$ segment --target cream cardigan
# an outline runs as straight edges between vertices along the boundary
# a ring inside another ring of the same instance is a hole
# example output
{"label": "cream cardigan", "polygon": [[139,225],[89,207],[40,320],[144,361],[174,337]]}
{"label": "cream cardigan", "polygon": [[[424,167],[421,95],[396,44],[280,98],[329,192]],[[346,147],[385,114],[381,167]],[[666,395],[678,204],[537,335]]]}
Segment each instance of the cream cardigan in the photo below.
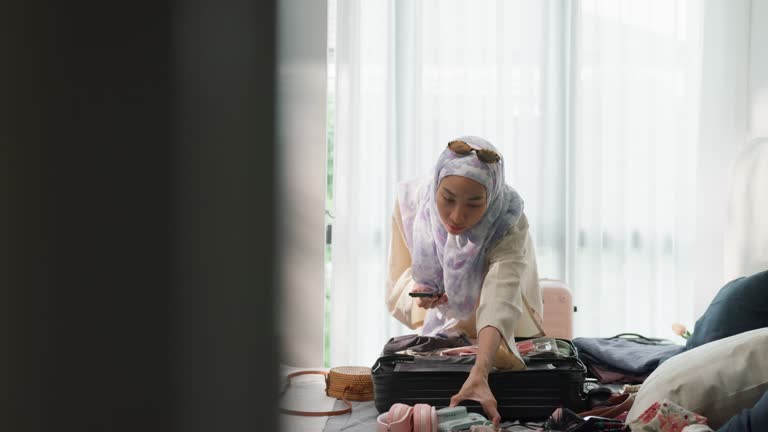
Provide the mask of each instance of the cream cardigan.
{"label": "cream cardigan", "polygon": [[[514,337],[535,337],[544,335],[542,328],[543,307],[534,248],[529,235],[527,218],[523,213],[517,223],[511,227],[497,244],[491,247],[487,255],[486,272],[477,309],[474,317],[459,323],[456,328],[471,338],[475,338],[480,330],[487,326],[493,326],[499,331],[508,348],[514,346]],[[408,295],[414,283],[411,273],[411,256],[404,239],[402,219],[398,203],[396,201],[392,219],[392,235],[389,253],[389,271],[386,293],[386,303],[389,310],[394,317],[411,329],[421,327],[427,310],[417,306],[413,298]]]}

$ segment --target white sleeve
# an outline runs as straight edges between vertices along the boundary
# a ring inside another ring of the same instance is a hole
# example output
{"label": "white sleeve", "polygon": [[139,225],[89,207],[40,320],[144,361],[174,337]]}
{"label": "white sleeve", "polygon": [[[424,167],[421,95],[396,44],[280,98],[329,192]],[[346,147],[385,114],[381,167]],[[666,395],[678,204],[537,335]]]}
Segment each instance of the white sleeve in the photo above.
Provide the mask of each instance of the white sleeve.
{"label": "white sleeve", "polygon": [[426,310],[418,307],[408,294],[412,289],[414,283],[411,272],[411,257],[403,236],[402,223],[398,202],[396,200],[392,218],[392,234],[389,252],[389,270],[386,289],[386,303],[390,314],[402,323],[412,329],[422,326]]}

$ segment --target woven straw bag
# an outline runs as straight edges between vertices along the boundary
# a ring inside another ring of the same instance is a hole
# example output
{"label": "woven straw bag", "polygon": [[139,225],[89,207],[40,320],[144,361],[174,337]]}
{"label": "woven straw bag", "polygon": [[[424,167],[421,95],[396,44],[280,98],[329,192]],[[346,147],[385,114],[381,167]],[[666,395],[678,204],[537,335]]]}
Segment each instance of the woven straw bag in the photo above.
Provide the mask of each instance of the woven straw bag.
{"label": "woven straw bag", "polygon": [[330,416],[346,414],[351,412],[352,408],[351,401],[369,401],[374,399],[374,392],[371,374],[371,368],[367,367],[349,366],[336,367],[327,372],[323,371],[303,371],[292,373],[287,376],[287,382],[281,394],[281,396],[286,392],[291,383],[291,379],[297,376],[312,374],[325,376],[326,386],[326,395],[332,397],[342,400],[347,408],[335,411],[311,412],[305,411],[289,410],[281,408],[281,412],[289,415],[310,416]]}

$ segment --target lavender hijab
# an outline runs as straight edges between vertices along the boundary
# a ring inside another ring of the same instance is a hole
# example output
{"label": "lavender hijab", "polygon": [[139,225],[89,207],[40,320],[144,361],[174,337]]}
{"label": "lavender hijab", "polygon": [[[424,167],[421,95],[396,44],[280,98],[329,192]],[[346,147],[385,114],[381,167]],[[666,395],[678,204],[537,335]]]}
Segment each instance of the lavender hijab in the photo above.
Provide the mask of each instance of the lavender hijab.
{"label": "lavender hijab", "polygon": [[[459,320],[465,320],[473,314],[478,302],[484,277],[485,257],[488,251],[521,216],[523,209],[523,201],[517,192],[505,183],[502,163],[487,164],[479,160],[474,152],[466,156],[457,155],[447,148],[440,155],[434,168],[433,176],[404,182],[399,185],[398,197],[406,242],[412,257],[412,275],[416,282],[446,292],[448,299],[447,303],[428,311],[422,330],[423,335],[432,335],[449,329]],[[485,187],[487,194],[487,208],[482,218],[472,227],[456,236],[447,232],[441,222],[435,200],[438,186],[443,178],[451,175],[458,175],[477,181]],[[464,136],[456,139],[469,143],[472,147],[490,149],[499,153],[494,146],[483,138],[472,136]]]}

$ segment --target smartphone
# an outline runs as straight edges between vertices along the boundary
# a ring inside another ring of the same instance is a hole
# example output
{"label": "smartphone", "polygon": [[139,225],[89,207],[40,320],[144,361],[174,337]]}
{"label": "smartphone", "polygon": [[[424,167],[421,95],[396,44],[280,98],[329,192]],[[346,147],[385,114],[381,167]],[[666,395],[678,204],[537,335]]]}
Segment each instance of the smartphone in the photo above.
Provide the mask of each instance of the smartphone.
{"label": "smartphone", "polygon": [[443,294],[439,292],[409,292],[409,296],[417,298],[440,297]]}

